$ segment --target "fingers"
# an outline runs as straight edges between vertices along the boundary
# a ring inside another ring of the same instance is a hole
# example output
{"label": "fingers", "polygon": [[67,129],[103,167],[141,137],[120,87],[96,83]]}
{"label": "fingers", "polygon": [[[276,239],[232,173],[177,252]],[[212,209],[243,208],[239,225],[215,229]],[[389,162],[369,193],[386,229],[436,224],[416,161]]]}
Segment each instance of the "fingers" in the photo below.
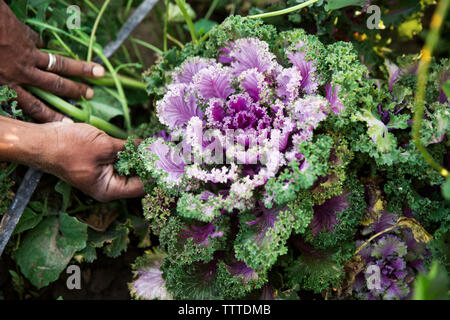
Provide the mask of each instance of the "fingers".
{"label": "fingers", "polygon": [[66,118],[61,114],[51,109],[38,99],[20,87],[14,87],[14,89],[17,93],[18,97],[17,98],[18,103],[23,112],[27,114],[39,122],[50,122],[61,121]]}
{"label": "fingers", "polygon": [[112,199],[136,198],[144,196],[145,193],[143,189],[143,184],[139,177],[125,177],[114,174],[112,177],[110,182],[106,191],[106,195]]}
{"label": "fingers", "polygon": [[[71,76],[93,78],[99,78],[104,76],[105,72],[104,68],[98,64],[75,60],[64,57],[55,54],[56,61],[54,66],[51,71],[55,73],[67,76]],[[37,65],[40,69],[47,70],[49,62],[49,54],[37,50],[36,53],[38,57]]]}
{"label": "fingers", "polygon": [[85,84],[75,82],[71,80],[66,79],[55,74],[49,72],[45,72],[35,68],[29,77],[29,85],[32,85],[41,89],[52,93],[56,95],[74,99],[79,99],[83,97],[90,99],[94,96],[94,91]]}
{"label": "fingers", "polygon": [[108,148],[104,152],[99,154],[97,158],[98,162],[102,165],[106,165],[113,164],[115,161],[117,157],[117,153],[124,150],[124,146],[126,142],[126,140],[117,139],[112,137],[108,136]]}
{"label": "fingers", "polygon": [[124,149],[124,145],[128,141],[115,138],[111,138],[112,140],[113,152],[117,154],[119,151],[123,151]]}
{"label": "fingers", "polygon": [[122,177],[115,173],[113,165],[108,165],[104,167],[102,176],[99,180],[101,187],[97,188],[92,195],[95,200],[102,202],[107,202],[119,199],[132,198],[142,197],[145,193],[143,189],[143,184],[139,177]]}

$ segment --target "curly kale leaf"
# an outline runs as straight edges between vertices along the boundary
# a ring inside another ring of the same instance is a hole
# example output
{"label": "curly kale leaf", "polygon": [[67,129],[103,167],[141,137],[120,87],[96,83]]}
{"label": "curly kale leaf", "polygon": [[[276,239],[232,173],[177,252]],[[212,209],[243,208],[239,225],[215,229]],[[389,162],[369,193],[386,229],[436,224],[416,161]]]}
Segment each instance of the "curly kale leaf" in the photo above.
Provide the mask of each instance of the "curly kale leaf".
{"label": "curly kale leaf", "polygon": [[196,262],[186,265],[172,263],[166,258],[161,268],[163,272],[163,277],[166,282],[166,287],[173,295],[175,299],[198,300],[213,300],[222,299],[219,288],[217,284],[217,261],[213,260],[207,263]]}
{"label": "curly kale leaf", "polygon": [[161,266],[166,255],[166,253],[158,248],[156,248],[152,251],[147,251],[142,257],[138,257],[132,267],[133,269],[134,281],[129,284],[130,292],[133,298],[138,299],[153,300],[155,299],[168,300],[172,299],[172,295],[167,291],[164,280],[162,276]]}
{"label": "curly kale leaf", "polygon": [[397,146],[397,140],[394,134],[390,133],[388,129],[404,129],[408,127],[407,121],[411,118],[407,114],[395,116],[391,117],[391,119],[388,124],[384,124],[378,117],[373,114],[370,110],[365,109],[355,115],[353,119],[357,122],[357,120],[366,122],[368,129],[367,133],[370,137],[375,145],[378,151],[382,153],[386,153],[394,150]]}
{"label": "curly kale leaf", "polygon": [[17,101],[10,101],[17,98],[17,96],[16,92],[10,89],[6,86],[0,86],[0,115],[7,117],[15,118],[24,116],[23,115],[21,109],[17,109]]}
{"label": "curly kale leaf", "polygon": [[229,235],[229,217],[222,216],[209,223],[203,223],[188,219],[182,219],[174,216],[169,218],[164,229],[160,230],[160,240],[161,246],[167,249],[168,255],[168,259],[172,262],[178,264],[189,264],[198,261],[208,262],[212,260],[216,251],[226,249],[226,242]]}
{"label": "curly kale leaf", "polygon": [[295,161],[291,162],[289,165],[289,169],[285,169],[278,177],[270,179],[266,185],[267,192],[274,195],[274,202],[278,204],[282,204],[296,199],[298,191],[311,187],[316,180],[318,176],[325,176],[328,169],[328,161],[333,144],[333,139],[330,137],[322,135],[318,135],[315,140],[305,142],[300,145],[300,152],[304,155],[305,159],[302,165]]}
{"label": "curly kale leaf", "polygon": [[215,27],[210,31],[209,38],[205,45],[206,48],[204,57],[217,57],[220,47],[226,47],[228,43],[240,38],[246,38],[253,37],[267,42],[271,47],[274,41],[277,37],[276,29],[272,25],[264,24],[262,20],[258,19],[250,19],[246,17],[236,16],[230,16],[219,25]]}
{"label": "curly kale leaf", "polygon": [[150,195],[148,193],[142,201],[144,216],[150,223],[150,229],[154,234],[159,235],[166,226],[167,222],[169,218],[173,212],[172,212],[176,205],[176,201],[174,197],[166,192],[163,188],[155,187]]}
{"label": "curly kale leaf", "polygon": [[118,160],[115,164],[115,168],[119,174],[128,176],[137,174],[141,179],[144,183],[144,188],[146,192],[151,192],[154,186],[154,184],[149,173],[145,168],[145,164],[140,156],[138,148],[134,140],[130,136],[124,146],[124,150],[118,153]]}
{"label": "curly kale leaf", "polygon": [[287,240],[294,229],[298,232],[304,230],[310,221],[312,213],[306,205],[304,208],[299,205],[292,208],[286,207],[281,207],[268,209],[263,207],[259,216],[256,216],[252,213],[240,213],[240,229],[237,235],[234,246],[236,258],[245,262],[251,268],[257,270],[268,270],[277,261],[278,257],[287,253]]}
{"label": "curly kale leaf", "polygon": [[324,250],[318,250],[305,243],[300,239],[293,240],[295,248],[300,249],[300,255],[290,264],[285,268],[288,284],[292,287],[299,285],[302,290],[310,290],[316,293],[320,293],[327,289],[339,287],[343,279],[344,273],[344,264],[352,255],[354,248],[354,243],[344,243],[340,244],[339,248],[331,248]]}
{"label": "curly kale leaf", "polygon": [[325,248],[334,246],[338,244],[352,239],[360,222],[367,205],[364,199],[364,187],[354,178],[349,177],[345,182],[344,190],[341,195],[330,198],[319,204],[315,204],[313,208],[314,214],[310,228],[305,234],[306,241],[311,242],[315,248]]}
{"label": "curly kale leaf", "polygon": [[245,296],[257,289],[261,288],[267,280],[264,273],[260,273],[249,267],[244,262],[238,261],[234,261],[228,264],[223,261],[219,261],[218,265],[217,284],[221,292],[221,296],[227,299],[237,299],[247,297]]}

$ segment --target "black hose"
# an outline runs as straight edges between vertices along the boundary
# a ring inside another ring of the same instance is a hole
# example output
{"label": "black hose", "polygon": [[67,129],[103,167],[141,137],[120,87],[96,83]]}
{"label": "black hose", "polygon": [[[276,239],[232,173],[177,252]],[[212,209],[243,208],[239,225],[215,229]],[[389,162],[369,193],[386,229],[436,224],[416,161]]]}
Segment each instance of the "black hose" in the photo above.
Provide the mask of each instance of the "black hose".
{"label": "black hose", "polygon": [[8,210],[5,214],[0,224],[0,257],[5,247],[30,199],[42,175],[41,171],[33,168],[29,168],[18,190],[14,199]]}

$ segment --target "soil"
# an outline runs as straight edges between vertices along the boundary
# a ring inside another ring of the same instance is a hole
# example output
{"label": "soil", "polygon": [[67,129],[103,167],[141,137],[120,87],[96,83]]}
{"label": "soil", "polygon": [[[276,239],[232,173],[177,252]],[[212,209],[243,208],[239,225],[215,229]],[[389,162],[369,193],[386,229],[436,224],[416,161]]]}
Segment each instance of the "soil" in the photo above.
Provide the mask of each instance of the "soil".
{"label": "soil", "polygon": [[[81,272],[81,289],[75,289],[71,290],[66,287],[67,279],[70,275],[63,272],[58,280],[46,287],[39,290],[34,290],[28,283],[24,286],[28,289],[22,298],[28,300],[54,300],[58,299],[69,300],[127,300],[131,299],[128,288],[128,284],[132,279],[131,265],[137,257],[143,254],[142,250],[138,249],[130,245],[126,253],[117,258],[109,258],[103,255],[98,251],[99,258],[92,263],[85,263],[79,264]],[[13,261],[1,261],[0,263],[0,288],[3,292],[3,298],[6,300],[16,300],[21,298],[18,293],[14,290],[11,277],[8,270],[15,268]]]}

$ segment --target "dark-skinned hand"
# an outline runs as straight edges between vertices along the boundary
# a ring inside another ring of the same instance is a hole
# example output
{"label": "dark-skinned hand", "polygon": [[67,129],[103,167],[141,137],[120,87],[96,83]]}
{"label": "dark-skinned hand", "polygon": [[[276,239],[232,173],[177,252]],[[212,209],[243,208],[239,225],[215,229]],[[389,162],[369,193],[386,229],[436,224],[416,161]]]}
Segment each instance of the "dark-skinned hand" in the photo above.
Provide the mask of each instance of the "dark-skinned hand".
{"label": "dark-skinned hand", "polygon": [[43,52],[38,49],[42,44],[38,34],[22,23],[17,18],[4,1],[0,0],[0,85],[7,85],[17,92],[19,107],[27,114],[39,122],[63,121],[64,116],[51,109],[21,87],[27,85],[36,87],[62,97],[77,99],[84,97],[90,100],[94,95],[94,91],[86,85],[72,81],[61,76],[69,76],[95,78],[104,76],[105,70],[101,65],[71,59],[56,55],[56,62],[51,71],[46,70],[49,64],[49,54]]}
{"label": "dark-skinned hand", "polygon": [[77,123],[55,122],[43,124],[37,124],[15,120],[0,116],[0,161],[11,161],[34,167],[58,177],[99,201],[105,202],[121,198],[139,197],[144,195],[143,185],[138,177],[121,177],[114,170],[114,164],[118,152],[122,150],[126,141],[110,137],[104,132],[88,124]]}

